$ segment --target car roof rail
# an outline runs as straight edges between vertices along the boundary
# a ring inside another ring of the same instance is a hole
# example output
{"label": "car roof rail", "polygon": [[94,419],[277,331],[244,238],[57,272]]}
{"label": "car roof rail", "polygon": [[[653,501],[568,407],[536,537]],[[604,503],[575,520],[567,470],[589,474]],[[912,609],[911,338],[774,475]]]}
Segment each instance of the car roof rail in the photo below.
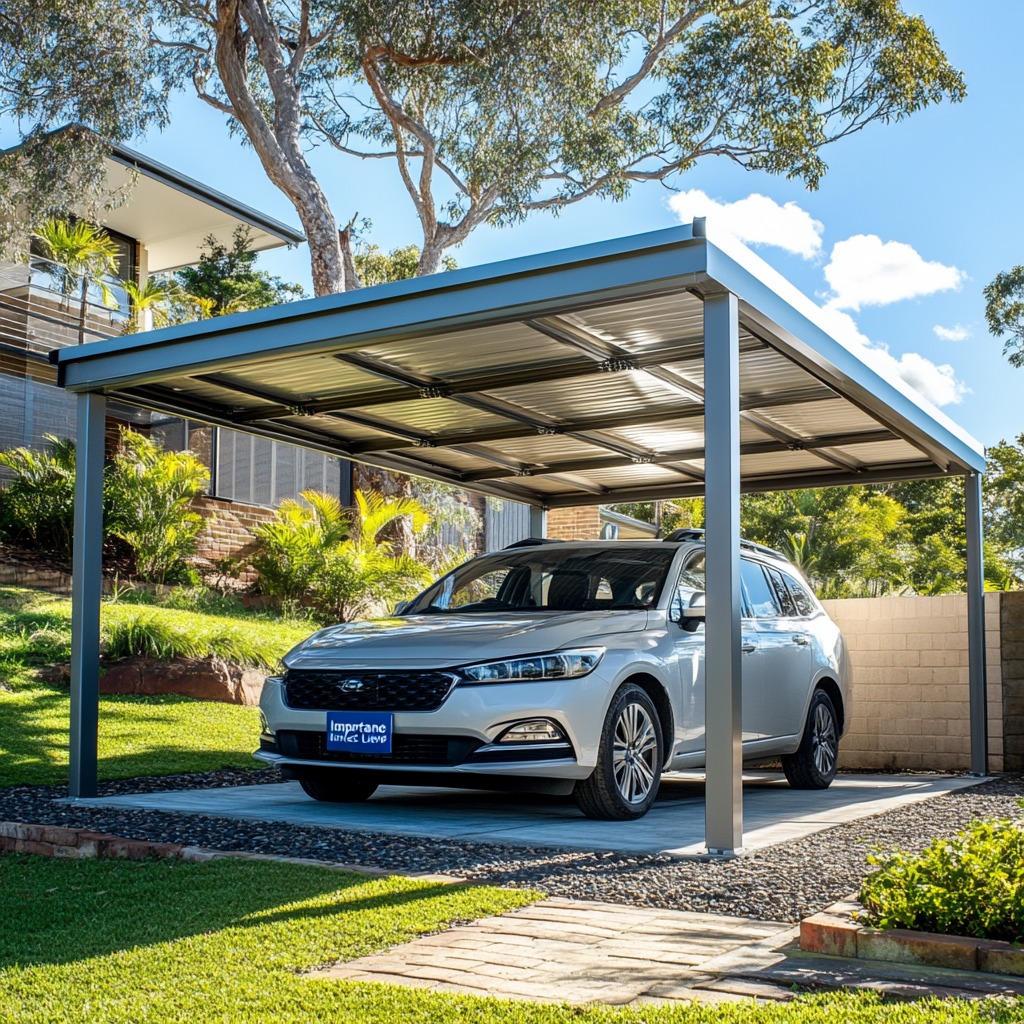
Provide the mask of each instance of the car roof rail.
{"label": "car roof rail", "polygon": [[777,550],[755,542],[741,539],[740,543],[741,547],[750,549],[788,562],[787,556],[783,553]]}
{"label": "car roof rail", "polygon": [[[677,542],[689,541],[696,542],[705,542],[705,533],[704,529],[688,528],[681,528],[671,532],[662,539],[666,541]],[[787,560],[785,555],[779,551],[758,543],[741,538],[740,547],[784,560]]]}
{"label": "car roof rail", "polygon": [[547,544],[557,544],[564,543],[563,539],[553,538],[536,538],[532,537],[517,541],[505,546],[504,550],[506,550],[523,547],[535,546]]}
{"label": "car roof rail", "polygon": [[704,541],[706,532],[702,529],[688,528],[681,528],[672,531],[661,539],[670,542],[695,541]]}

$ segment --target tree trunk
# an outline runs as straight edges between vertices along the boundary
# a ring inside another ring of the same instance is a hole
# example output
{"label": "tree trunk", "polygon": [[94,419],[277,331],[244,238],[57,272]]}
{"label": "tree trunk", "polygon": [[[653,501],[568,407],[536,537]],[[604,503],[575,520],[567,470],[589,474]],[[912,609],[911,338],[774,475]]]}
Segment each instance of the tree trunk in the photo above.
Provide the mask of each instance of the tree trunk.
{"label": "tree trunk", "polygon": [[342,265],[344,270],[347,289],[352,290],[362,287],[362,282],[359,277],[356,266],[352,244],[352,231],[353,219],[346,227],[338,231]]}
{"label": "tree trunk", "polygon": [[417,267],[417,277],[435,273],[439,270],[440,264],[444,249],[435,239],[425,239]]}

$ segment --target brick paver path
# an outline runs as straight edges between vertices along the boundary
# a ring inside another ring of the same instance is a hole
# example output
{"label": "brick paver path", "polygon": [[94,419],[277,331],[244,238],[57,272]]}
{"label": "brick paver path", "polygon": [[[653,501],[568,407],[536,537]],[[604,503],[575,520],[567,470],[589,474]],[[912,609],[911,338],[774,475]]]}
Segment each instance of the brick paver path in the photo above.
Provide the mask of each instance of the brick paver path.
{"label": "brick paver path", "polygon": [[788,988],[729,977],[719,969],[743,959],[753,959],[792,938],[794,931],[790,924],[560,899],[547,899],[532,906],[418,939],[386,952],[352,961],[315,973],[313,977],[383,982],[431,989],[543,1002],[601,1002],[611,1004],[677,1000],[730,1001],[752,998],[778,1000],[792,998]]}

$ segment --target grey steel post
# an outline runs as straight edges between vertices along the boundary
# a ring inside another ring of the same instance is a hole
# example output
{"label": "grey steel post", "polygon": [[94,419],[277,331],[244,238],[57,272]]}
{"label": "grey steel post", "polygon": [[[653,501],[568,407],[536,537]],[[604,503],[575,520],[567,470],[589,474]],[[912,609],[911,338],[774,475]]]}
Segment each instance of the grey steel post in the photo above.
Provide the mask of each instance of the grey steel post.
{"label": "grey steel post", "polygon": [[704,308],[705,400],[705,516],[706,564],[705,683],[706,803],[706,844],[708,852],[728,857],[741,849],[743,840],[742,799],[740,524],[739,369],[738,311],[736,295],[724,293],[705,297]]}
{"label": "grey steel post", "polygon": [[968,473],[964,481],[966,516],[967,564],[969,691],[971,754],[971,773],[977,775],[986,775],[988,770],[988,737],[986,675],[982,496],[982,477],[980,473]]}
{"label": "grey steel post", "polygon": [[547,535],[547,512],[542,506],[530,505],[530,538],[545,538]]}
{"label": "grey steel post", "polygon": [[100,611],[101,592],[104,442],[106,399],[100,394],[78,394],[76,415],[77,439],[72,576],[72,623],[69,793],[71,797],[96,796],[98,748]]}

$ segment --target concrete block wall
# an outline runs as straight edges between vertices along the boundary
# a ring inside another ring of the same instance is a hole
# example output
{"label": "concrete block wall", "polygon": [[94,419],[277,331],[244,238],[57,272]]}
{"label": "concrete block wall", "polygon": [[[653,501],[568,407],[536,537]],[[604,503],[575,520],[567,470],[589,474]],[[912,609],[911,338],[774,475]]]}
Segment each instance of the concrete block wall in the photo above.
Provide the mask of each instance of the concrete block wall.
{"label": "concrete block wall", "polygon": [[[844,632],[855,676],[851,725],[841,747],[840,767],[854,769],[967,770],[970,766],[969,696],[966,594],[931,597],[895,597],[824,601],[825,608]],[[986,652],[991,771],[1004,771],[1004,723],[1003,656],[1001,650],[1001,599],[1008,595],[986,594]]]}
{"label": "concrete block wall", "polygon": [[998,595],[1000,607],[999,619],[1001,656],[1000,662],[1004,718],[1005,771],[1024,771],[1024,592],[1006,592]]}

